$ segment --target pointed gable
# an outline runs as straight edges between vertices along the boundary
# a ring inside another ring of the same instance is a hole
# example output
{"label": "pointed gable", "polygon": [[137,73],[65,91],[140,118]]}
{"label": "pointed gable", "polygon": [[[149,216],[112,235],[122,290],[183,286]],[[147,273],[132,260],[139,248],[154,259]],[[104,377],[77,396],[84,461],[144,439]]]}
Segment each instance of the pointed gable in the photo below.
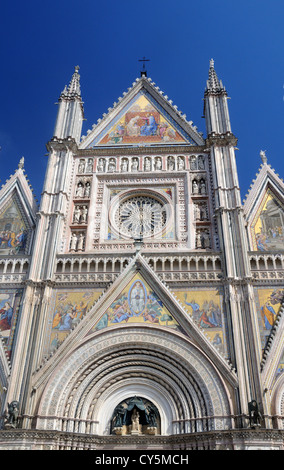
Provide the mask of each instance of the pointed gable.
{"label": "pointed gable", "polygon": [[103,315],[93,328],[92,331],[97,331],[104,328],[121,324],[132,324],[130,323],[149,324],[170,327],[174,329],[179,329],[178,324],[173,316],[164,305],[159,297],[150,287],[143,277],[138,273],[136,273],[127,285]]}
{"label": "pointed gable", "polygon": [[244,213],[248,227],[248,233],[250,245],[250,249],[254,251],[267,251],[284,250],[284,244],[283,238],[284,230],[284,186],[283,182],[267,162],[265,159],[256,178],[251,186],[250,191],[244,203]]}
{"label": "pointed gable", "polygon": [[192,124],[191,122],[186,121],[185,116],[180,113],[170,100],[163,96],[162,92],[159,92],[159,88],[151,84],[151,80],[144,77],[137,80],[132,89],[110,109],[108,114],[94,126],[92,131],[88,131],[88,136],[82,138],[80,148],[131,146],[164,145],[171,144],[204,145],[204,141],[201,135]]}
{"label": "pointed gable", "polygon": [[[69,332],[62,343],[58,344],[52,355],[53,367],[78,348],[84,342],[96,335],[102,334],[109,328],[126,328],[130,326],[136,327],[165,328],[174,334],[183,335],[190,341],[221,369],[230,380],[234,382],[236,377],[232,367],[224,357],[221,351],[217,349],[211,339],[202,330],[195,320],[187,311],[175,294],[161,281],[142,256],[138,252],[131,262],[106,291],[99,296],[95,302],[80,320],[74,330]],[[46,371],[50,366],[46,364]]]}
{"label": "pointed gable", "polygon": [[12,254],[29,253],[33,231],[35,227],[37,205],[23,170],[23,159],[19,167],[6,183],[0,190],[0,255]]}

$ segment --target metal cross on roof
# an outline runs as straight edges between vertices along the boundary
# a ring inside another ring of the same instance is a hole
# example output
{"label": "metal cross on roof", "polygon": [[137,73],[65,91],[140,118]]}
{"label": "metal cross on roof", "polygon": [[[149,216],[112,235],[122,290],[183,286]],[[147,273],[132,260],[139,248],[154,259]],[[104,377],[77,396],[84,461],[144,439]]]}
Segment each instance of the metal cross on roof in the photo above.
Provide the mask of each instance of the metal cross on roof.
{"label": "metal cross on roof", "polygon": [[143,67],[141,72],[141,76],[147,76],[147,72],[146,70],[145,63],[146,61],[150,61],[150,59],[146,59],[144,56],[143,58],[138,60],[139,62],[143,62]]}

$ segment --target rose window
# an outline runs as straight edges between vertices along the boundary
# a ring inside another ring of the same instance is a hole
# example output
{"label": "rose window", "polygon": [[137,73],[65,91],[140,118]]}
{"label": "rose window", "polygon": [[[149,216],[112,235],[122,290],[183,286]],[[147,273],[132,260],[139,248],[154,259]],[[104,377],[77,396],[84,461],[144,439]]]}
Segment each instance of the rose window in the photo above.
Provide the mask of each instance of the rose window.
{"label": "rose window", "polygon": [[153,197],[141,195],[142,196],[134,196],[127,199],[122,202],[117,209],[114,216],[114,221],[117,228],[121,235],[137,239],[138,238],[145,238],[153,236],[162,231],[166,224],[167,220],[167,214],[166,209],[163,203]]}

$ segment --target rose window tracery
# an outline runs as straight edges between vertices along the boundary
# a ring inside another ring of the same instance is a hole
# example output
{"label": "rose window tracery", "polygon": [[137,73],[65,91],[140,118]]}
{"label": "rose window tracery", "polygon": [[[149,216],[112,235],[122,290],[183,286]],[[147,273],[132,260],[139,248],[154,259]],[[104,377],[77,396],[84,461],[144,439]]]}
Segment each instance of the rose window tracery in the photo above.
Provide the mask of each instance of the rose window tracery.
{"label": "rose window tracery", "polygon": [[121,235],[137,239],[138,238],[145,238],[154,236],[163,230],[167,222],[167,212],[164,204],[159,200],[147,195],[131,196],[119,204],[114,216],[114,221],[117,228]]}

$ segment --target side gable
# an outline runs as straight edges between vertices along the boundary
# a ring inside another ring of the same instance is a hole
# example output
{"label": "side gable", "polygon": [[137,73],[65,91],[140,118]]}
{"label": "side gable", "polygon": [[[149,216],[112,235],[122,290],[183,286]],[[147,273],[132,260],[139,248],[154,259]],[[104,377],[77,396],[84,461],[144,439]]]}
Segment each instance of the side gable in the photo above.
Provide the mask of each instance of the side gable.
{"label": "side gable", "polygon": [[244,203],[244,215],[247,223],[249,244],[251,251],[278,251],[284,249],[284,183],[270,166],[265,162],[261,166],[256,178],[251,186],[249,193]]}
{"label": "side gable", "polygon": [[81,141],[80,148],[84,149],[96,147],[114,146],[165,145],[170,144],[205,145],[205,141],[192,123],[187,121],[185,115],[178,111],[176,106],[159,90],[149,78],[142,77],[136,81],[123,98],[119,98],[118,103],[114,103],[113,108],[109,108],[108,113],[103,115],[103,119],[98,119],[98,124],[93,126],[93,129],[88,131],[87,137],[83,136]]}
{"label": "side gable", "polygon": [[19,167],[11,177],[6,182],[2,187],[0,191],[0,236],[1,240],[0,247],[0,254],[5,255],[10,255],[22,253],[30,253],[34,229],[35,229],[36,220],[37,204],[29,184],[23,170],[23,163],[19,163]]}

